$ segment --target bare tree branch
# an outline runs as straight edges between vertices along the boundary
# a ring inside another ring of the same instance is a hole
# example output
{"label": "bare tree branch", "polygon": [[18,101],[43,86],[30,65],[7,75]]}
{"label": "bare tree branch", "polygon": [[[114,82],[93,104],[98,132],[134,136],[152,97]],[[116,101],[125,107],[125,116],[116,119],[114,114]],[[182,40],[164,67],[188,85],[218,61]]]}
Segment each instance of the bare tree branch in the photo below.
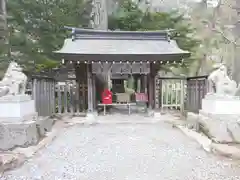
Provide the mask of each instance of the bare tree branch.
{"label": "bare tree branch", "polygon": [[236,46],[240,46],[238,43],[237,45],[237,40],[233,41],[235,40],[232,40],[226,36],[224,32],[218,29],[217,30],[215,25],[213,28],[212,25],[212,22],[211,22],[207,20],[205,20],[201,21],[209,26],[207,27],[212,27],[211,29],[211,30],[220,34],[221,34],[221,35],[223,38]]}
{"label": "bare tree branch", "polygon": [[236,46],[240,46],[238,43],[237,45],[237,42],[233,40],[232,40],[225,35],[223,31],[222,33],[222,31],[215,28],[211,30],[214,31],[220,34],[221,34],[221,35],[223,38]]}

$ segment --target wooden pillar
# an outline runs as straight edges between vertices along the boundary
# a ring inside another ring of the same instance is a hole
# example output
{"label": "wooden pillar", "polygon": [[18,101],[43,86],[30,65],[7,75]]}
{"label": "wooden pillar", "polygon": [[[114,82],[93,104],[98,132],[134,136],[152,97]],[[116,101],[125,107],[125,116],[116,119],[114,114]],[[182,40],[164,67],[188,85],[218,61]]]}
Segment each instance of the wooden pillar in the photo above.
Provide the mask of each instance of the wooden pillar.
{"label": "wooden pillar", "polygon": [[80,103],[80,86],[81,76],[80,71],[81,73],[80,68],[80,66],[76,66],[75,64],[75,68],[76,82],[75,97],[75,102],[74,102],[76,110],[77,115],[80,111],[80,106],[81,108]]}
{"label": "wooden pillar", "polygon": [[153,73],[151,79],[152,77],[152,84],[153,88],[152,91],[153,96],[152,94],[153,98],[153,99],[152,104],[153,102],[152,106],[155,110],[156,93],[155,89],[156,91],[155,77],[155,72]]}
{"label": "wooden pillar", "polygon": [[145,82],[146,78],[145,80],[145,76],[146,75],[142,74],[140,76],[140,92],[143,93],[145,92],[146,84]]}
{"label": "wooden pillar", "polygon": [[154,100],[153,99],[154,96],[153,91],[153,83],[152,78],[150,73],[148,76],[148,89],[149,103],[149,108],[153,109]]}
{"label": "wooden pillar", "polygon": [[138,76],[137,75],[133,75],[134,83],[134,89],[136,93],[138,89]]}
{"label": "wooden pillar", "polygon": [[154,70],[152,62],[150,65],[150,73],[148,75],[148,88],[149,104],[149,108],[153,109],[155,104],[154,95],[155,95],[154,90],[155,78],[154,74],[156,73],[153,72]]}
{"label": "wooden pillar", "polygon": [[144,77],[144,93],[147,94],[148,92],[148,83],[147,74],[145,74]]}
{"label": "wooden pillar", "polygon": [[93,97],[93,109],[95,110],[97,107],[96,90],[96,75],[94,74],[92,74],[92,81],[93,93],[92,91]]}
{"label": "wooden pillar", "polygon": [[155,78],[155,108],[159,109],[160,107],[160,95],[159,97],[160,93],[160,80],[156,75]]}
{"label": "wooden pillar", "polygon": [[87,77],[88,93],[88,112],[93,112],[94,108],[93,101],[93,79],[92,68],[92,64],[87,64]]}

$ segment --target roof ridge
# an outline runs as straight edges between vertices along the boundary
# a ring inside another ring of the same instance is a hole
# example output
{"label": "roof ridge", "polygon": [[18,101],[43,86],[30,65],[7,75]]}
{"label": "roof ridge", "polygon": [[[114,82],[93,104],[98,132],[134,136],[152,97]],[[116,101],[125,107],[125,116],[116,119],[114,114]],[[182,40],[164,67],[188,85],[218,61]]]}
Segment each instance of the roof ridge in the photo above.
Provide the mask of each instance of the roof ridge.
{"label": "roof ridge", "polygon": [[72,31],[71,35],[73,40],[76,39],[80,38],[95,39],[128,39],[126,38],[133,39],[147,40],[149,39],[164,40],[169,41],[170,39],[169,35],[169,31],[166,30],[162,31],[116,31],[104,30],[86,29],[71,27],[64,27],[67,29]]}
{"label": "roof ridge", "polygon": [[92,29],[80,28],[74,27],[64,26],[65,29],[70,30],[71,30],[76,33],[114,33],[112,34],[117,33],[123,33],[121,34],[128,33],[136,34],[147,33],[145,34],[152,33],[150,34],[154,33],[159,34],[157,33],[168,34],[169,32],[169,30],[165,29],[167,30],[161,30],[145,31],[130,31],[114,30],[115,31],[109,30],[104,30]]}

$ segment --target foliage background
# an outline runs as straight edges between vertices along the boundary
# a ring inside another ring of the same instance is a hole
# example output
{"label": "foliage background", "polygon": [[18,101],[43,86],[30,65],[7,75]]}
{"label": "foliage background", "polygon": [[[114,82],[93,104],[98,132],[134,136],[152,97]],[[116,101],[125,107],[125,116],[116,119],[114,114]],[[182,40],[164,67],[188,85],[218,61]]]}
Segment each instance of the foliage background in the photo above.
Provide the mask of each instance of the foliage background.
{"label": "foliage background", "polygon": [[64,1],[54,0],[18,0],[20,1],[12,0],[7,0],[7,7],[8,39],[8,51],[12,51],[10,55],[6,56],[6,51],[1,53],[1,69],[5,69],[10,59],[16,60],[28,70],[35,70],[39,71],[43,69],[49,69],[57,66],[59,61],[52,53],[55,50],[61,47],[68,32],[64,28],[64,26],[84,27],[88,27],[91,19],[91,12],[92,6],[91,1],[79,0],[68,0]]}
{"label": "foliage background", "polygon": [[[190,51],[193,55],[189,58],[184,60],[184,64],[180,65],[175,65],[171,64],[170,66],[165,66],[161,68],[167,71],[174,71],[178,74],[185,74],[187,75],[191,73],[189,68],[197,59],[196,53],[198,50],[200,43],[200,41],[193,36],[196,30],[184,17],[185,16],[177,11],[163,12],[155,12],[150,10],[150,8],[141,9],[139,3],[134,2],[130,0],[126,0],[121,2],[120,1],[118,8],[110,15],[108,19],[109,23],[108,27],[112,30],[116,30],[117,29],[121,30],[134,31],[159,30],[169,30],[170,35],[172,39],[176,40],[177,43],[181,49]],[[197,74],[197,72],[194,73]]]}
{"label": "foliage background", "polygon": [[[108,9],[102,12],[110,14],[109,19],[109,26],[111,29],[134,30],[153,30],[170,29],[171,36],[176,40],[181,48],[191,51],[192,55],[181,68],[169,67],[162,67],[175,74],[196,75],[208,74],[212,68],[212,64],[216,61],[221,61],[227,64],[229,71],[233,78],[239,82],[240,78],[239,67],[240,69],[239,53],[238,49],[240,44],[239,40],[240,34],[240,23],[238,13],[240,6],[240,1],[234,0],[218,0],[216,6],[210,6],[208,0],[199,0],[197,3],[192,0],[152,0],[148,1],[144,0],[131,1],[127,0],[114,0],[110,1],[106,1]],[[67,33],[63,28],[64,25],[80,27],[89,27],[90,21],[93,17],[92,10],[93,4],[96,0],[65,0],[61,1],[57,0],[7,0],[0,0],[2,5],[7,2],[7,8],[1,7],[0,20],[0,75],[11,59],[17,60],[20,64],[24,65],[26,69],[32,69],[37,68],[37,70],[54,67],[58,65],[57,58],[52,54],[52,50],[60,48]]]}

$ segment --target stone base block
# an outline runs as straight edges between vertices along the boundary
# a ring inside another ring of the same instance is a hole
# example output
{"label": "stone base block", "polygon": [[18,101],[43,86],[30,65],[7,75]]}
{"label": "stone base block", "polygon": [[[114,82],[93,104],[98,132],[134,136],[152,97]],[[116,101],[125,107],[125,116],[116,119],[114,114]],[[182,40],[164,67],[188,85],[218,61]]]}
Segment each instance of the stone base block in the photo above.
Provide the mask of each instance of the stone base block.
{"label": "stone base block", "polygon": [[54,119],[50,118],[47,117],[47,118],[42,117],[44,118],[39,118],[37,122],[37,124],[38,132],[41,137],[44,136],[45,136],[46,133],[51,131],[52,127],[54,123]]}
{"label": "stone base block", "polygon": [[39,141],[41,137],[45,136],[46,132],[52,131],[51,130],[54,123],[54,119],[50,118],[37,118],[37,120],[34,119],[22,122],[17,122],[7,123],[9,122],[0,123],[0,150],[8,150],[17,147],[26,147],[37,144]]}
{"label": "stone base block", "polygon": [[234,122],[238,122],[240,119],[240,114],[215,114],[211,112],[207,112],[203,110],[199,110],[199,113],[200,115],[208,117],[212,119],[217,119],[221,121]]}
{"label": "stone base block", "polygon": [[221,116],[213,114],[214,113],[205,113],[204,111],[200,111],[200,113],[198,119],[199,124],[203,132],[209,136],[214,142],[219,143],[240,143],[240,126],[238,116],[228,115]]}
{"label": "stone base block", "polygon": [[240,115],[239,106],[240,108],[240,101],[239,99],[229,98],[211,98],[207,96],[202,100],[202,110],[207,113],[219,114],[230,115]]}
{"label": "stone base block", "polygon": [[27,117],[33,115],[31,114],[36,114],[35,108],[35,104],[34,100],[31,99],[31,96],[27,95],[17,95],[15,96],[10,95],[6,96],[0,97],[0,122],[21,122]]}
{"label": "stone base block", "polygon": [[37,122],[35,121],[27,121],[29,122],[10,123],[1,123],[0,126],[0,149],[3,150],[8,150],[18,146],[23,147],[25,147],[36,144],[39,140],[39,135],[37,127]]}
{"label": "stone base block", "polygon": [[162,116],[160,112],[154,112],[153,117],[156,118],[161,118]]}
{"label": "stone base block", "polygon": [[4,118],[0,117],[0,123],[18,123],[30,121],[37,121],[38,119],[38,114],[39,113],[35,112],[34,113],[20,117],[6,117]]}
{"label": "stone base block", "polygon": [[148,111],[146,103],[139,103],[141,102],[137,103],[136,107],[135,105],[136,111],[138,113],[146,113]]}
{"label": "stone base block", "polygon": [[154,117],[154,113],[155,113],[153,109],[149,108],[148,108],[146,112],[146,117]]}

